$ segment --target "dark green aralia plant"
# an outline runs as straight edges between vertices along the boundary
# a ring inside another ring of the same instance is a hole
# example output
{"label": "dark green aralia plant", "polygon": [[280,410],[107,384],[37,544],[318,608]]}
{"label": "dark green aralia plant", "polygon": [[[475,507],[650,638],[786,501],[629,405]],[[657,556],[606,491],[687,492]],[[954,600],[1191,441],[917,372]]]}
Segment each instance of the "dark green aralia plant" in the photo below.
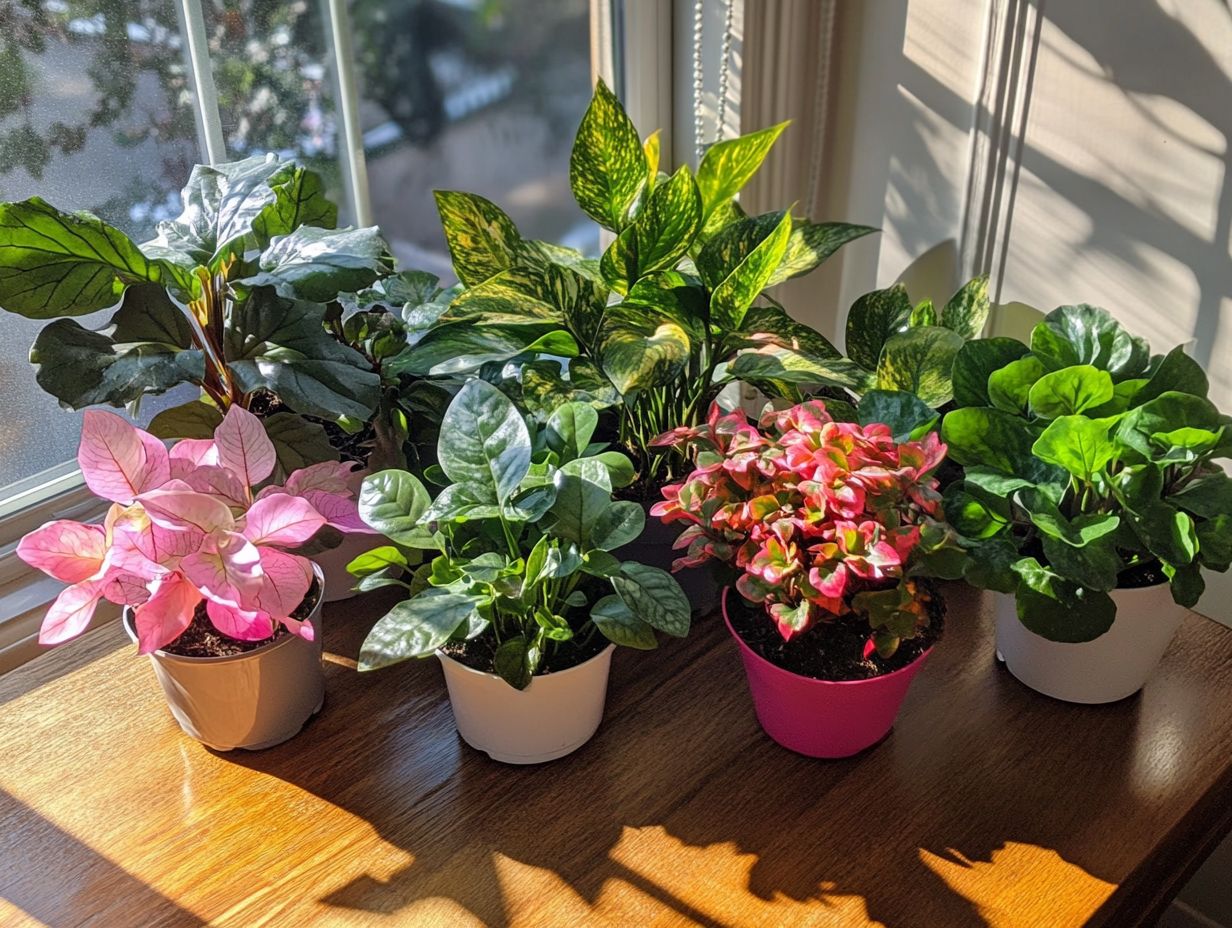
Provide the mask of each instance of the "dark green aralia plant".
{"label": "dark green aralia plant", "polygon": [[685,165],[669,175],[659,171],[658,133],[643,141],[615,96],[600,82],[576,136],[571,156],[570,183],[580,208],[615,236],[600,260],[586,259],[576,251],[524,238],[507,215],[491,202],[473,194],[438,190],[436,199],[456,273],[464,288],[437,315],[430,329],[392,365],[401,372],[423,377],[476,373],[494,380],[503,372],[514,381],[505,388],[540,419],[565,400],[612,409],[611,435],[635,462],[641,490],[647,494],[688,466],[675,450],[651,447],[653,439],[672,428],[700,423],[716,394],[733,379],[731,364],[743,350],[766,345],[804,346],[859,374],[820,333],[795,320],[763,291],[812,270],[845,243],[875,230],[864,226],[796,220],[787,210],[747,217],[734,199],[762,163],[786,123],[716,144],[707,150],[695,174]]}
{"label": "dark green aralia plant", "polygon": [[846,359],[827,344],[802,341],[795,345],[770,344],[736,358],[730,373],[769,392],[801,401],[819,387],[828,388],[833,398],[859,397],[871,390],[911,393],[932,409],[945,406],[955,396],[951,375],[954,359],[967,341],[980,337],[990,312],[987,277],[979,276],[965,283],[939,311],[930,299],[913,304],[903,283],[864,294],[852,305],[845,324]]}
{"label": "dark green aralia plant", "polygon": [[1016,595],[1018,616],[1029,630],[1054,641],[1090,641],[1109,629],[1117,611],[1110,590],[1168,580],[1176,603],[1192,607],[1203,591],[1202,568],[1225,572],[1232,561],[1232,480],[1214,461],[1232,456],[1232,421],[1207,399],[1208,381],[1200,366],[1179,348],[1153,357],[1145,340],[1131,335],[1102,308],[1078,305],[1058,307],[1033,329],[1029,346],[1008,338],[977,339],[964,345],[955,358],[953,376],[957,408],[945,415],[941,431],[951,456],[964,466],[964,480],[946,490],[946,517],[970,542],[965,577],[977,586]]}
{"label": "dark green aralia plant", "polygon": [[520,690],[537,674],[577,664],[602,649],[607,641],[644,650],[656,647],[656,631],[683,637],[690,626],[690,604],[674,578],[664,570],[619,558],[612,552],[636,540],[643,531],[646,513],[638,503],[612,500],[613,487],[633,479],[633,464],[623,455],[591,442],[599,415],[588,405],[571,401],[556,407],[543,424],[527,419],[499,389],[477,378],[465,384],[450,403],[441,426],[438,459],[448,483],[433,501],[422,483],[407,471],[385,470],[364,479],[359,509],[365,522],[392,542],[358,557],[349,567],[363,590],[401,584],[410,595],[379,620],[360,649],[360,670],[374,669],[413,657],[428,657],[451,642],[492,655],[486,668]]}
{"label": "dark green aralia plant", "polygon": [[[209,437],[230,406],[281,411],[265,419],[285,469],[334,455],[321,425],[303,417],[336,422],[353,431],[369,420],[380,401],[380,378],[370,360],[326,330],[328,307],[341,291],[361,290],[392,270],[392,260],[377,228],[335,229],[337,209],[323,194],[319,177],[296,164],[270,156],[195,168],[183,193],[184,210],[179,218],[160,224],[158,238],[140,245],[89,213],[60,211],[40,198],[0,205],[0,308],[30,318],[53,320],[39,334],[30,352],[39,385],[71,410],[95,405],[134,406],[143,398],[189,382],[201,388],[201,398],[162,412],[152,420],[150,431],[162,438]],[[90,330],[73,318],[115,307],[107,324]]]}

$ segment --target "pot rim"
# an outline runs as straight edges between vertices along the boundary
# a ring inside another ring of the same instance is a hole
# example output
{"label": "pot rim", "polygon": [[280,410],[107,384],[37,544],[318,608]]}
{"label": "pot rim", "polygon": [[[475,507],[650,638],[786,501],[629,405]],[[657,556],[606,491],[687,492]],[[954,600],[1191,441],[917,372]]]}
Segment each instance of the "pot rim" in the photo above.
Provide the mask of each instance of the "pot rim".
{"label": "pot rim", "polygon": [[[611,653],[616,647],[615,642],[610,642],[607,646],[587,660],[564,670],[546,674],[537,674],[532,677],[532,681],[543,678],[552,678],[557,679],[585,668],[591,663]],[[435,656],[443,662],[448,662],[466,673],[495,679],[505,682],[497,673],[477,670],[466,665],[445,653],[439,648],[434,652]],[[524,692],[523,689],[516,692]]]}
{"label": "pot rim", "polygon": [[[308,644],[315,644],[315,640],[310,642],[295,634],[289,633],[275,640],[239,654],[212,656],[191,656],[174,654],[159,648],[148,656],[167,662],[179,662],[198,665],[236,662],[261,656],[296,640],[303,641]],[[312,561],[313,573],[321,588],[317,604],[309,618],[321,615],[324,604],[325,587],[323,572],[316,562]],[[121,619],[123,627],[133,642],[137,642],[132,606],[124,606]],[[313,632],[319,634],[321,630],[318,622]]]}
{"label": "pot rim", "polygon": [[743,654],[751,657],[761,664],[778,672],[804,682],[826,686],[859,686],[877,683],[915,670],[933,651],[935,644],[926,649],[911,662],[895,671],[860,680],[830,680],[798,674],[770,661],[752,649],[736,631],[730,621],[727,605],[729,595],[733,595],[733,588],[728,586],[724,588],[721,600],[722,613],[727,630],[740,647]]}

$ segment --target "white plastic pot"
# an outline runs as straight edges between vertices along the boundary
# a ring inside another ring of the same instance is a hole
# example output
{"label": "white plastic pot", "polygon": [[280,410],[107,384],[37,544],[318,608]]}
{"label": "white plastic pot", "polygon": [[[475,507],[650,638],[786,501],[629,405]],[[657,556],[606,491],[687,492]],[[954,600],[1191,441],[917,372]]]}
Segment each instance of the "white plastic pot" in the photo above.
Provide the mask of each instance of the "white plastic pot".
{"label": "white plastic pot", "polygon": [[1114,590],[1110,594],[1118,608],[1114,623],[1105,634],[1089,642],[1067,643],[1050,641],[1027,629],[1017,617],[1014,597],[998,593],[995,604],[997,655],[1016,678],[1038,692],[1069,702],[1089,704],[1109,703],[1131,696],[1145,685],[1186,616],[1187,610],[1173,601],[1168,583],[1146,587]]}
{"label": "white plastic pot", "polygon": [[388,543],[384,536],[367,533],[352,532],[343,534],[343,541],[335,548],[317,554],[311,557],[324,574],[325,602],[333,602],[352,598],[359,594],[352,588],[359,581],[347,571],[347,565],[358,556],[382,545]]}
{"label": "white plastic pot", "polygon": [[495,674],[474,670],[438,651],[458,732],[465,742],[495,760],[512,764],[535,764],[560,758],[578,749],[594,735],[603,717],[612,652],[615,646],[611,644],[600,653],[575,667],[533,678],[525,690],[516,690]]}
{"label": "white plastic pot", "polygon": [[[257,750],[277,745],[298,733],[311,716],[320,710],[324,699],[324,675],[322,665],[322,598],[309,617],[316,633],[312,643],[297,635],[288,634],[268,644],[239,655],[216,657],[187,657],[158,650],[149,655],[173,716],[185,732],[214,750],[227,751],[239,748]],[[136,642],[131,610],[125,610],[123,624],[130,637]],[[317,580],[323,580],[318,567]]]}

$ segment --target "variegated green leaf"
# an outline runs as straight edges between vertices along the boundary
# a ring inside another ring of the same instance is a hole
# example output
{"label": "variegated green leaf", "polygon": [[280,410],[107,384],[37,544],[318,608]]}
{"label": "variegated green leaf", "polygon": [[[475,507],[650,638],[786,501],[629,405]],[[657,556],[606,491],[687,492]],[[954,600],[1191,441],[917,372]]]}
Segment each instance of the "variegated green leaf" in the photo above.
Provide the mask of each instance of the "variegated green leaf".
{"label": "variegated green leaf", "polygon": [[570,159],[570,183],[575,198],[584,212],[608,229],[619,232],[624,226],[629,209],[646,183],[649,174],[647,158],[637,131],[614,94],[601,79],[577,131]]}
{"label": "variegated green leaf", "polygon": [[989,278],[984,274],[969,281],[953,295],[942,310],[940,316],[940,324],[944,327],[956,332],[966,339],[975,339],[981,335],[991,308],[988,292]]}
{"label": "variegated green leaf", "polygon": [[600,367],[622,395],[669,382],[676,377],[688,360],[691,347],[689,338],[684,329],[671,320],[648,313],[646,307],[621,305],[608,308],[600,333]]}
{"label": "variegated green leaf", "polygon": [[446,241],[458,279],[468,286],[474,286],[511,267],[516,263],[524,242],[512,220],[492,202],[476,194],[437,190],[434,194]]}
{"label": "variegated green leaf", "polygon": [[163,275],[161,267],[149,259],[126,235],[87,212],[63,213],[37,196],[21,202],[0,204],[0,308],[29,318],[42,319],[82,315],[116,304],[126,285],[142,281],[159,281]]}
{"label": "variegated green leaf", "polygon": [[885,342],[877,368],[877,385],[879,389],[908,391],[917,395],[923,402],[935,408],[950,400],[953,396],[952,371],[954,359],[964,342],[961,335],[944,328],[933,326],[921,326],[892,336]]}
{"label": "variegated green leaf", "polygon": [[698,268],[712,289],[710,303],[710,323],[726,330],[738,330],[748,309],[761,293],[781,261],[791,232],[791,216],[785,212],[778,212],[740,221],[725,228],[706,243],[698,257]]}
{"label": "variegated green leaf", "polygon": [[660,270],[672,269],[687,252],[701,225],[701,200],[697,185],[688,167],[683,165],[668,180],[656,187],[646,200],[633,225],[636,236],[636,258],[637,276],[642,277]]}
{"label": "variegated green leaf", "polygon": [[451,303],[445,318],[447,322],[470,321],[484,325],[513,325],[549,322],[564,324],[563,312],[556,304],[545,274],[542,270],[525,267],[513,267],[500,272],[479,284],[471,286],[461,292]]}
{"label": "variegated green leaf", "polygon": [[638,277],[637,231],[632,224],[615,237],[603,254],[600,261],[600,270],[603,281],[613,290],[622,294],[626,293],[631,285]]}
{"label": "variegated green leaf", "polygon": [[568,402],[582,402],[596,409],[608,408],[619,402],[620,396],[613,385],[594,363],[584,358],[574,358],[568,362],[567,370],[562,369],[561,362],[550,360],[533,361],[523,364],[521,370],[522,402],[530,412],[540,418],[545,419],[562,404]]}
{"label": "variegated green leaf", "polygon": [[733,348],[758,348],[771,345],[800,350],[818,358],[829,359],[841,358],[842,354],[826,337],[809,326],[794,319],[784,310],[776,306],[753,306],[746,315],[740,331],[730,340]]}
{"label": "variegated green leaf", "polygon": [[771,276],[766,286],[771,286],[812,271],[845,244],[879,230],[871,227],[844,223],[814,223],[806,221],[797,225],[792,232],[782,261]]}
{"label": "variegated green leaf", "polygon": [[697,181],[702,196],[704,217],[709,217],[720,204],[737,194],[760,167],[773,145],[788,124],[784,122],[777,125],[733,139],[717,142],[706,151],[698,168]]}
{"label": "variegated green leaf", "polygon": [[642,306],[650,310],[653,314],[665,317],[683,328],[696,341],[705,335],[708,310],[706,291],[693,280],[676,271],[664,271],[643,277],[630,289],[623,302],[627,306]]}
{"label": "variegated green leaf", "polygon": [[777,347],[770,347],[739,355],[728,369],[731,378],[756,384],[777,382],[790,384],[819,385],[838,387],[861,393],[874,386],[874,374],[847,359],[816,356],[803,351]]}
{"label": "variegated green leaf", "polygon": [[451,374],[474,373],[485,364],[506,361],[519,355],[538,352],[563,357],[575,357],[578,353],[578,345],[572,336],[554,322],[514,325],[476,325],[472,320],[441,325],[434,328],[417,343],[383,364],[383,371],[392,375],[404,374],[421,377]]}
{"label": "variegated green leaf", "polygon": [[905,286],[897,284],[889,288],[870,292],[859,297],[852,306],[847,318],[845,332],[847,354],[854,361],[870,370],[876,370],[878,365],[883,346],[890,337],[907,329],[912,308]]}

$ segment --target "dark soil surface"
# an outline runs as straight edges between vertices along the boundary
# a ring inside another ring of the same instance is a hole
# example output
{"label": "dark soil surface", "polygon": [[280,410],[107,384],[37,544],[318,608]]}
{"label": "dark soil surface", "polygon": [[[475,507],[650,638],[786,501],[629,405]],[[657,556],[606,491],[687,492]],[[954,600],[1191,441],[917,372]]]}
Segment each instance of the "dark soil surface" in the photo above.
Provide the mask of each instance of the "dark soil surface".
{"label": "dark soil surface", "polygon": [[[575,667],[601,652],[611,642],[596,630],[588,642],[582,643],[575,639],[565,642],[550,642],[546,656],[535,675],[541,676]],[[440,648],[442,652],[468,667],[483,672],[494,673],[493,657],[497,644],[493,635],[486,632],[470,640],[450,642]]]}
{"label": "dark soil surface", "polygon": [[[284,626],[279,625],[271,637],[256,641],[239,640],[223,634],[216,629],[208,618],[204,599],[196,608],[194,619],[181,635],[161,650],[176,655],[190,657],[214,657],[231,656],[248,652],[291,634]],[[321,593],[320,585],[315,578],[301,605],[293,613],[291,618],[303,621],[311,614]]]}
{"label": "dark soil surface", "polygon": [[807,630],[786,642],[761,605],[748,603],[732,588],[727,593],[727,607],[732,626],[743,640],[753,651],[772,663],[798,675],[829,681],[841,681],[869,679],[901,669],[912,662],[937,641],[943,630],[945,606],[935,587],[923,581],[916,580],[921,588],[927,591],[930,626],[917,638],[902,641],[894,655],[887,659],[880,658],[874,651],[868,659],[862,656],[871,631],[866,618],[849,613],[826,622],[816,622]]}

